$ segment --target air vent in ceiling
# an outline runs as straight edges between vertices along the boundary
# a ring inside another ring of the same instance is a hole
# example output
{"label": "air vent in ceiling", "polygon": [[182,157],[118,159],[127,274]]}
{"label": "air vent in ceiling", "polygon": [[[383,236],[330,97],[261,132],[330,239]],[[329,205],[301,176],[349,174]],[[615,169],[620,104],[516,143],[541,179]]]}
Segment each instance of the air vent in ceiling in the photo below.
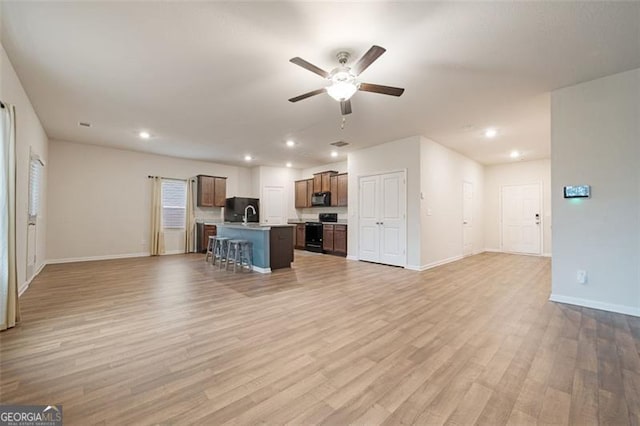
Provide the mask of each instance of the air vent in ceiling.
{"label": "air vent in ceiling", "polygon": [[87,122],[80,122],[79,121],[78,126],[83,127],[87,127],[87,128],[91,127],[91,123]]}
{"label": "air vent in ceiling", "polygon": [[350,144],[344,141],[335,141],[337,142],[330,143],[330,145],[338,147],[343,147],[348,145]]}

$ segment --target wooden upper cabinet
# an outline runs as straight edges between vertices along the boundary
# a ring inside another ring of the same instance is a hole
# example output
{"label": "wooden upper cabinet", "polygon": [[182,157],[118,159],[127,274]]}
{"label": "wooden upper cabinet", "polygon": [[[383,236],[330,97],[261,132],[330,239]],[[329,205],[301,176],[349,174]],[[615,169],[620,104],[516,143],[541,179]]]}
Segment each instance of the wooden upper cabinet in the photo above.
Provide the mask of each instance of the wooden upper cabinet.
{"label": "wooden upper cabinet", "polygon": [[322,174],[320,173],[313,175],[313,192],[321,192],[322,190]]}
{"label": "wooden upper cabinet", "polygon": [[324,192],[331,192],[330,181],[332,174],[330,173],[322,173],[321,176],[321,191]]}
{"label": "wooden upper cabinet", "polygon": [[219,177],[215,177],[214,188],[214,206],[219,207],[225,207],[226,199],[226,178]]}
{"label": "wooden upper cabinet", "polygon": [[306,208],[308,204],[307,197],[308,199],[307,188],[308,185],[307,180],[295,181],[295,208]]}
{"label": "wooden upper cabinet", "polygon": [[220,177],[201,175],[197,175],[197,207],[224,207],[226,199],[226,177]]}
{"label": "wooden upper cabinet", "polygon": [[315,191],[314,190],[314,179],[308,179],[307,182],[307,196],[306,207],[311,207],[312,205],[312,196]]}
{"label": "wooden upper cabinet", "polygon": [[[337,175],[337,206],[348,206],[348,175],[349,174],[346,173]],[[333,192],[332,197],[333,199]]]}
{"label": "wooden upper cabinet", "polygon": [[330,177],[330,184],[331,202],[331,206],[338,206],[338,177],[339,176],[335,175]]}

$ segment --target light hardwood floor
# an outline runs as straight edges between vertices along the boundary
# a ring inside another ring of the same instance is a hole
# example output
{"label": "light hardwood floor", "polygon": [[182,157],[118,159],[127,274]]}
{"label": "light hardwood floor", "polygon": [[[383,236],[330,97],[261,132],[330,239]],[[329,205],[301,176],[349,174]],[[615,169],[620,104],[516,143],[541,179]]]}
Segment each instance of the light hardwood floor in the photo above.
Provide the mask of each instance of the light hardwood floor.
{"label": "light hardwood floor", "polygon": [[62,404],[66,424],[255,424],[446,424],[450,425],[485,424],[640,424],[640,319],[549,302],[550,260],[543,258],[486,253],[421,273],[330,256],[297,254],[294,268],[269,275],[224,273],[204,263],[202,255],[181,255],[47,266],[21,299],[23,318],[21,326],[0,334],[1,402]]}

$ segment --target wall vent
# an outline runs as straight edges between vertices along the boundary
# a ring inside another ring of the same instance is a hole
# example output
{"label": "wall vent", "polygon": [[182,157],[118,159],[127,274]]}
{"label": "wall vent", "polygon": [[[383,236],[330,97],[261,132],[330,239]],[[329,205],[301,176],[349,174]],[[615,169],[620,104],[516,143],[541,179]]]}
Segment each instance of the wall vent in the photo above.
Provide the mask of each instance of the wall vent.
{"label": "wall vent", "polygon": [[338,147],[343,147],[348,145],[350,144],[344,141],[335,141],[337,142],[330,143],[330,145]]}
{"label": "wall vent", "polygon": [[91,127],[91,123],[87,122],[80,122],[79,121],[78,126],[83,127],[87,127],[87,128]]}

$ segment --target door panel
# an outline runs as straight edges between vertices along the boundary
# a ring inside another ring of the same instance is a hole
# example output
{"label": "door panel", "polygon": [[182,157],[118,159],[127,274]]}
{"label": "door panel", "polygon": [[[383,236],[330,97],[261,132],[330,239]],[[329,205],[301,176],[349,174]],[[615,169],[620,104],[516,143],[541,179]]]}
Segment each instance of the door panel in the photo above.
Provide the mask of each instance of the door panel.
{"label": "door panel", "polygon": [[473,217],[472,213],[473,209],[473,184],[470,182],[463,182],[463,248],[463,255],[466,256],[473,254]]}
{"label": "door panel", "polygon": [[373,176],[360,179],[359,208],[359,256],[360,260],[376,262],[380,261],[380,247],[378,211],[378,198],[379,180],[377,176]]}
{"label": "door panel", "polygon": [[382,242],[381,240],[381,253],[380,262],[392,265],[401,266],[405,266],[406,228],[405,219],[406,199],[406,195],[404,179],[404,173],[400,172],[380,175],[381,185],[381,194],[380,198],[381,206],[381,214],[380,221]]}
{"label": "door panel", "polygon": [[285,210],[284,201],[284,187],[266,186],[263,189],[263,198],[261,215],[261,222],[270,225],[276,225],[285,223],[284,214]]}
{"label": "door panel", "polygon": [[399,266],[404,266],[406,262],[406,198],[404,172],[397,172],[360,178],[359,185],[359,259],[364,260]]}
{"label": "door panel", "polygon": [[502,188],[502,250],[510,252],[529,254],[541,254],[541,225],[540,214],[541,210],[540,199],[540,184],[534,184],[532,185],[520,185],[506,186]]}

